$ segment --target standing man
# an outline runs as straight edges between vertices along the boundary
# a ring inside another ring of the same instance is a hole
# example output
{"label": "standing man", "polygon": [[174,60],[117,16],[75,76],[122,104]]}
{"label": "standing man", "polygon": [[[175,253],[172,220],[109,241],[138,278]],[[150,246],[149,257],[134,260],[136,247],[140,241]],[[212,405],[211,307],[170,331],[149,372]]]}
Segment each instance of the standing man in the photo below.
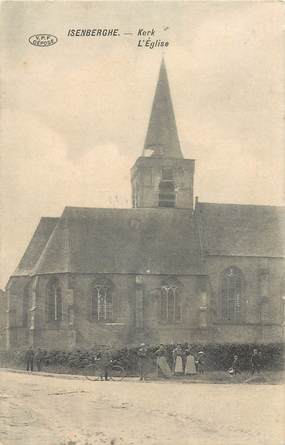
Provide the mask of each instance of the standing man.
{"label": "standing man", "polygon": [[258,350],[256,349],[254,349],[251,358],[251,373],[253,376],[255,372],[259,372],[260,358],[258,354]]}
{"label": "standing man", "polygon": [[30,348],[27,350],[25,358],[26,358],[26,369],[27,371],[31,370],[31,372],[33,371],[34,353],[32,347],[28,347]]}
{"label": "standing man", "polygon": [[260,351],[258,351],[258,359],[259,357],[258,364],[258,370],[261,371],[262,371],[263,365],[263,359],[262,352]]}
{"label": "standing man", "polygon": [[204,351],[200,351],[198,352],[197,361],[196,359],[198,372],[200,374],[204,374],[205,372],[205,361],[206,359]]}
{"label": "standing man", "polygon": [[138,364],[140,377],[140,381],[145,381],[146,362],[147,360],[147,349],[144,343],[142,343],[139,348],[137,353],[138,357]]}
{"label": "standing man", "polygon": [[112,357],[109,348],[106,349],[106,350],[101,353],[101,358],[99,364],[100,362],[101,370],[101,380],[103,380],[103,373],[104,375],[104,380],[107,381],[109,380],[109,374],[111,363]]}
{"label": "standing man", "polygon": [[41,370],[43,355],[43,353],[41,349],[39,347],[37,351],[35,354],[35,360],[37,368],[37,371],[40,372]]}

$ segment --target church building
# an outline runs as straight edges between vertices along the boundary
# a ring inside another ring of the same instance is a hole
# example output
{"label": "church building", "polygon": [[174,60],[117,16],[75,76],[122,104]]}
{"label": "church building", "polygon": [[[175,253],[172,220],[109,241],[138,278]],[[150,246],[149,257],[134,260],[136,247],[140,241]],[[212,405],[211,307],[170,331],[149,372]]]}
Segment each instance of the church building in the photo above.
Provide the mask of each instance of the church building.
{"label": "church building", "polygon": [[7,349],[18,349],[30,345],[47,349],[89,348],[97,344],[114,346],[133,345],[143,341],[149,344],[170,343],[268,343],[281,341],[284,337],[285,259],[285,212],[283,206],[224,204],[201,202],[194,198],[193,186],[196,161],[184,158],[177,131],[165,65],[162,61],[143,151],[131,170],[132,208],[122,209],[66,207],[60,217],[42,217],[16,270],[10,278],[6,288],[8,302],[7,315]]}

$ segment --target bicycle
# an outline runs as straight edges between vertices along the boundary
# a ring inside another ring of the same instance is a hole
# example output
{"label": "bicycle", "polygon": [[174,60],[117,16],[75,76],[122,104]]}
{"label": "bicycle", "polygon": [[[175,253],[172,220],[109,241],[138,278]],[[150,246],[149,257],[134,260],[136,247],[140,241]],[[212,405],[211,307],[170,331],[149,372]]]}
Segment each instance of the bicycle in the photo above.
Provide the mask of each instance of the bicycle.
{"label": "bicycle", "polygon": [[[92,381],[103,381],[104,379],[104,371],[103,367],[95,363],[90,363],[85,369],[85,376],[87,380]],[[109,367],[108,368],[108,376],[110,380],[115,381],[122,381],[126,376],[126,372],[124,368],[115,362],[111,362]]]}

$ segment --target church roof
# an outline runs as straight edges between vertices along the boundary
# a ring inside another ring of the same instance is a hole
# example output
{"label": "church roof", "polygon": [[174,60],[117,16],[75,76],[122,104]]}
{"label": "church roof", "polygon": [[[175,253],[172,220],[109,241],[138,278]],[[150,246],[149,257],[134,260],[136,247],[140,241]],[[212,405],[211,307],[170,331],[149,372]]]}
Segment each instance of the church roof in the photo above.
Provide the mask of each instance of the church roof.
{"label": "church roof", "polygon": [[203,248],[206,254],[213,255],[248,256],[271,257],[285,257],[285,207],[256,205],[221,204],[207,203],[199,203],[196,210],[201,228]]}
{"label": "church roof", "polygon": [[27,275],[31,274],[45,246],[59,219],[59,218],[46,217],[42,217],[26,250],[14,274],[15,275]]}
{"label": "church roof", "polygon": [[201,247],[206,255],[277,257],[285,257],[285,207],[227,204],[197,203],[194,218],[190,209],[152,209],[148,208],[130,209],[110,209],[67,207],[60,218],[42,218],[13,276],[70,272],[75,273],[120,273],[178,275],[204,275],[205,271],[201,257]]}
{"label": "church roof", "polygon": [[161,156],[169,158],[183,158],[183,155],[181,151],[171,97],[164,60],[162,60],[160,71],[153,102],[148,128],[144,146],[144,151],[149,149],[153,150],[153,156]]}
{"label": "church roof", "polygon": [[195,228],[193,215],[189,210],[167,209],[108,209],[67,207],[64,211],[49,240],[45,247],[34,270],[35,274],[68,272],[81,273],[116,273],[155,274],[203,274],[201,262],[199,239]]}

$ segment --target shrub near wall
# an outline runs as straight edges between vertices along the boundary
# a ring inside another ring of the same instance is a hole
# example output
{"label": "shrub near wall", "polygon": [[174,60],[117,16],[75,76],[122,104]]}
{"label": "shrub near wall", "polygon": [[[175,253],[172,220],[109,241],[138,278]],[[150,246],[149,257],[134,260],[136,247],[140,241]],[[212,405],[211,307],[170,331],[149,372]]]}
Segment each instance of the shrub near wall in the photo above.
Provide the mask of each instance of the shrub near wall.
{"label": "shrub near wall", "polygon": [[0,366],[3,367],[12,367],[21,368],[24,366],[25,362],[25,351],[1,351],[0,354]]}
{"label": "shrub near wall", "polygon": [[[242,345],[234,344],[222,344],[224,345],[216,344],[207,345],[203,348],[207,358],[207,368],[214,370],[219,370],[228,369],[231,365],[234,355],[238,355],[241,365],[241,369],[246,370],[250,369],[251,364],[250,360],[254,349],[258,349],[261,354],[261,367],[268,370],[282,370],[284,367],[284,343],[277,344],[240,344]],[[197,352],[197,347],[194,348]]]}
{"label": "shrub near wall", "polygon": [[[248,344],[244,345],[220,344],[210,344],[206,345],[194,344],[189,347],[195,357],[200,350],[205,352],[207,370],[225,370],[230,368],[235,353],[239,356],[242,371],[250,369],[250,359],[254,348],[261,352],[262,362],[262,368],[269,370],[282,370],[284,366],[284,344]],[[97,354],[105,350],[105,345],[98,345],[94,350],[55,351],[44,351],[43,367],[47,371],[71,372],[74,373],[79,372],[95,361]],[[112,357],[120,363],[127,371],[129,375],[137,373],[138,347],[126,348],[112,351]],[[25,351],[0,352],[0,363],[2,367],[8,367],[25,368]],[[148,346],[148,353],[150,364],[150,368],[154,368],[156,358],[155,353],[158,347],[157,345]],[[173,345],[165,345],[167,352],[169,365],[172,366],[172,357]]]}

